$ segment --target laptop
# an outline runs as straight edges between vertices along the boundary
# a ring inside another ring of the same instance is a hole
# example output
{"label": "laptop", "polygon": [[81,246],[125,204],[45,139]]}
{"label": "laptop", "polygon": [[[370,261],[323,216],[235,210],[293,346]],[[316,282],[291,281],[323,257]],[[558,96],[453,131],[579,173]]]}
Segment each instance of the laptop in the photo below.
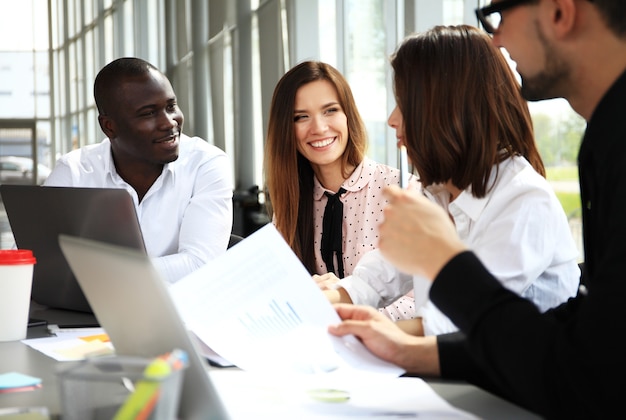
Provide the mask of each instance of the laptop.
{"label": "laptop", "polygon": [[164,282],[146,255],[139,251],[85,239],[62,235],[58,238],[60,246],[98,319],[114,346],[117,354],[148,357],[154,357],[177,348],[187,351],[190,363],[184,373],[179,416],[185,419],[216,419],[229,418],[206,369],[206,364],[183,322]]}
{"label": "laptop", "polygon": [[0,188],[0,192],[17,247],[32,250],[37,261],[34,267],[31,297],[37,303],[51,307],[86,312],[93,312],[64,257],[59,247],[58,238],[59,234],[65,234],[123,246],[145,252],[143,238],[132,198],[125,189],[99,188],[51,187],[28,185],[14,185],[2,184]]}

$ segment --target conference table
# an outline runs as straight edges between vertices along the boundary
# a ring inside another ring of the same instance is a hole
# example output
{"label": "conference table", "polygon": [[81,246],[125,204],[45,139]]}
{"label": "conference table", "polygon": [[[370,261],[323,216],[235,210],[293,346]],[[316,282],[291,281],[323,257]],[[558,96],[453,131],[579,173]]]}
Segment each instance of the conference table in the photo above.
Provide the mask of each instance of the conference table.
{"label": "conference table", "polygon": [[[65,362],[59,362],[19,341],[0,342],[0,373],[15,372],[42,378],[42,387],[31,391],[0,393],[0,409],[12,407],[47,407],[51,419],[61,419],[61,399],[56,372]],[[454,406],[471,413],[482,419],[501,419],[505,418],[526,419],[536,419],[540,417],[520,407],[468,383],[425,378],[426,382],[444,399]],[[46,320],[49,324],[68,325],[91,325],[98,322],[92,314],[47,308],[40,306],[33,302],[31,306],[31,317]],[[47,337],[48,331],[45,325],[29,327],[27,338]]]}

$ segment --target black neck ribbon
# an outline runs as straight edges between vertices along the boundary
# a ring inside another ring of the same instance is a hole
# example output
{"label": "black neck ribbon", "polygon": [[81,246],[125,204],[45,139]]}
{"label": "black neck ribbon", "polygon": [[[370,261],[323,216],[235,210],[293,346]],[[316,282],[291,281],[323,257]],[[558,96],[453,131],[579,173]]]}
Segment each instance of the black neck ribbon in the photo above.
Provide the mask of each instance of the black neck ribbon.
{"label": "black neck ribbon", "polygon": [[[347,191],[342,187],[335,195],[325,191],[325,194],[328,198],[323,217],[323,226],[321,244],[321,252],[322,258],[326,265],[328,272],[332,272],[340,278],[344,278],[344,271],[342,253],[342,245],[343,241],[342,236],[343,208],[343,204],[339,197]],[[336,256],[338,266],[336,273],[334,269],[334,256]]]}

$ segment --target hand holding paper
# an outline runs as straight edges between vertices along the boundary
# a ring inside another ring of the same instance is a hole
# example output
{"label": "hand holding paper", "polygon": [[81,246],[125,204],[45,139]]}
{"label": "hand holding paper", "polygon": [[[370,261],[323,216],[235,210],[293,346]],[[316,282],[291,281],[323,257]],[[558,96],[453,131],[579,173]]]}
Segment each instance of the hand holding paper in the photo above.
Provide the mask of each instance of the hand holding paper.
{"label": "hand holding paper", "polygon": [[337,313],[273,225],[268,224],[220,257],[171,286],[170,291],[188,327],[207,345],[221,356],[244,370],[294,371],[311,373],[349,368],[398,376],[404,371],[374,356],[353,336],[339,337],[329,336],[327,326],[341,322]]}

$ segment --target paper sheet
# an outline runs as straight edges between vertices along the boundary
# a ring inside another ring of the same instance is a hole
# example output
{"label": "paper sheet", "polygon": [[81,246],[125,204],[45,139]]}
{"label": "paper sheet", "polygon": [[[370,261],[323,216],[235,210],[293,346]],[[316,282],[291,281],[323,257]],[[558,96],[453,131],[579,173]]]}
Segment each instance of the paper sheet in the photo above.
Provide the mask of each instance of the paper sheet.
{"label": "paper sheet", "polygon": [[327,334],[328,325],[340,322],[337,313],[292,251],[272,224],[268,224],[228,251],[225,255],[212,261],[170,287],[171,294],[187,326],[210,348],[242,369],[252,371],[285,371],[311,373],[348,368],[399,376],[403,370],[374,356],[353,336],[339,338]]}
{"label": "paper sheet", "polygon": [[8,372],[0,374],[0,393],[17,392],[37,389],[41,387],[42,379],[18,372]]}
{"label": "paper sheet", "polygon": [[275,375],[257,374],[250,372],[227,370],[211,370],[210,376],[226,406],[232,419],[268,418],[275,419],[383,419],[415,418],[424,419],[476,419],[476,417],[452,406],[442,398],[426,383],[421,378],[409,377],[394,378],[371,373],[343,374],[337,371],[326,375]]}
{"label": "paper sheet", "polygon": [[73,361],[82,360],[86,357],[90,357],[102,355],[109,355],[114,353],[114,349],[107,336],[102,328],[87,328],[65,329],[58,328],[53,330],[54,336],[32,339],[21,340],[23,343],[37,350],[58,361]]}

